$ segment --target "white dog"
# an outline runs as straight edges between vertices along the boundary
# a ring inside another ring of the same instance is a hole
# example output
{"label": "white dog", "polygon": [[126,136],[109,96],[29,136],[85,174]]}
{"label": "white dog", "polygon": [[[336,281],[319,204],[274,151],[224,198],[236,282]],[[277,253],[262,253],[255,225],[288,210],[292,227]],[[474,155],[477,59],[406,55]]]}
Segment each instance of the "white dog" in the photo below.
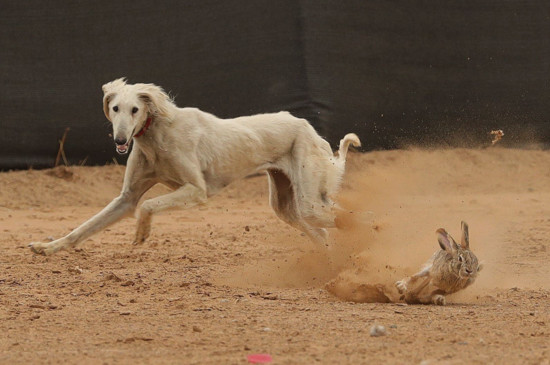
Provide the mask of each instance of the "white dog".
{"label": "white dog", "polygon": [[74,246],[124,217],[133,213],[144,193],[157,183],[161,183],[173,189],[171,193],[144,201],[139,209],[135,243],[143,243],[149,235],[151,220],[154,213],[173,208],[189,208],[202,203],[233,181],[260,171],[267,171],[270,194],[270,203],[279,218],[305,233],[316,242],[325,243],[327,236],[326,228],[335,227],[334,204],[329,197],[338,190],[344,171],[348,145],[361,146],[356,134],[347,134],[340,142],[338,157],[334,156],[329,143],[320,137],[306,120],[297,118],[286,112],[257,115],[232,119],[221,119],[195,108],[178,108],[161,88],[153,84],[128,84],[122,78],[103,85],[104,96],[103,101],[104,113],[113,126],[113,134],[117,152],[121,154],[127,153],[131,143],[135,143],[128,160],[121,194],[96,215],[64,237],[48,243],[35,242],[28,245],[36,253],[47,255]]}

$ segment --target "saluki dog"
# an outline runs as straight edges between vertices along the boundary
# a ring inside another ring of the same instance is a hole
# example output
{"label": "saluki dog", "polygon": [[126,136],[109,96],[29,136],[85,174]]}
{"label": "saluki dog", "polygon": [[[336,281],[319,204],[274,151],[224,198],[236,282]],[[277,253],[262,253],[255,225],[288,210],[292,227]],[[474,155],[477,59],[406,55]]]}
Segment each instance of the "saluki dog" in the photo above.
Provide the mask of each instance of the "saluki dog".
{"label": "saluki dog", "polygon": [[135,243],[143,243],[150,234],[152,214],[174,208],[190,208],[202,203],[233,181],[261,171],[267,171],[271,207],[280,219],[303,232],[316,242],[325,243],[327,238],[326,228],[335,227],[334,203],[330,198],[338,190],[344,172],[346,155],[349,145],[360,146],[359,138],[353,133],[347,134],[340,142],[338,155],[334,156],[329,143],[319,136],[309,123],[286,112],[262,114],[231,119],[221,119],[195,108],[178,108],[163,89],[153,84],[129,84],[122,78],[103,85],[103,110],[113,127],[113,136],[117,152],[127,154],[133,141],[134,145],[128,159],[121,194],[97,214],[64,237],[50,242],[33,242],[29,246],[36,253],[47,255],[74,246],[124,217],[133,214],[143,194],[156,184],[161,183],[174,190],[170,193],[144,201],[136,212],[137,220]]}

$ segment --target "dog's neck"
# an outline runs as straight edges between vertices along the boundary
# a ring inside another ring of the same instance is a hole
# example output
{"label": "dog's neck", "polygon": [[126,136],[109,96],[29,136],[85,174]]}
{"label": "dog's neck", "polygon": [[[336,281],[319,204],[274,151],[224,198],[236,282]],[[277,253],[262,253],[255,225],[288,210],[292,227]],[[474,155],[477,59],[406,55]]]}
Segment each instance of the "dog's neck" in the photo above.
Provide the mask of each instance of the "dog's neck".
{"label": "dog's neck", "polygon": [[133,136],[135,137],[139,137],[143,135],[147,131],[150,126],[152,122],[152,117],[148,117],[144,125],[138,133]]}

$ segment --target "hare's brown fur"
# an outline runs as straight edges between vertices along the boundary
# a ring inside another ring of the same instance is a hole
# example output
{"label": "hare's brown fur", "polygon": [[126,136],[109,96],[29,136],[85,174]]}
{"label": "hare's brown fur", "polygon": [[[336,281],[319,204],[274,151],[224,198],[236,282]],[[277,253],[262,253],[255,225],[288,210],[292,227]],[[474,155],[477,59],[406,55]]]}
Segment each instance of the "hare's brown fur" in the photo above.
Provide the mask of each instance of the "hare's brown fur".
{"label": "hare's brown fur", "polygon": [[403,299],[408,303],[413,304],[432,304],[445,305],[445,295],[451,294],[466,288],[474,282],[481,268],[475,255],[469,248],[469,238],[468,225],[462,221],[462,236],[460,245],[456,243],[452,237],[443,228],[436,231],[441,249],[433,254],[431,258],[420,272],[396,282],[396,286]]}

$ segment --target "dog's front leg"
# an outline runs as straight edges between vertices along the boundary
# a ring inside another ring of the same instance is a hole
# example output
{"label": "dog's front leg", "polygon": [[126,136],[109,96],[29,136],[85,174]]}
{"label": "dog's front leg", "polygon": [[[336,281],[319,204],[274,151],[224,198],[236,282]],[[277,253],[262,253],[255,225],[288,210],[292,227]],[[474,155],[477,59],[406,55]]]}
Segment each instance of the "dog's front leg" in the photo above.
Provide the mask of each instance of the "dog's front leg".
{"label": "dog's front leg", "polygon": [[62,249],[74,246],[133,212],[139,200],[143,194],[155,184],[155,180],[144,178],[150,171],[147,167],[145,160],[138,154],[132,153],[129,158],[125,174],[123,187],[120,196],[116,198],[97,214],[71,232],[66,236],[51,242],[35,242],[28,244],[32,251],[39,254],[48,255],[52,254]]}
{"label": "dog's front leg", "polygon": [[147,239],[150,233],[152,216],[153,214],[164,210],[177,208],[184,209],[190,208],[199,204],[206,202],[207,197],[205,189],[189,183],[168,194],[147,200],[140,207],[138,215],[138,220],[134,244],[141,244]]}
{"label": "dog's front leg", "polygon": [[101,211],[97,214],[64,237],[50,242],[35,242],[28,244],[32,251],[38,254],[49,255],[66,248],[76,245],[96,233],[119,220],[130,213],[135,209],[136,203],[126,196],[122,195],[116,198]]}

